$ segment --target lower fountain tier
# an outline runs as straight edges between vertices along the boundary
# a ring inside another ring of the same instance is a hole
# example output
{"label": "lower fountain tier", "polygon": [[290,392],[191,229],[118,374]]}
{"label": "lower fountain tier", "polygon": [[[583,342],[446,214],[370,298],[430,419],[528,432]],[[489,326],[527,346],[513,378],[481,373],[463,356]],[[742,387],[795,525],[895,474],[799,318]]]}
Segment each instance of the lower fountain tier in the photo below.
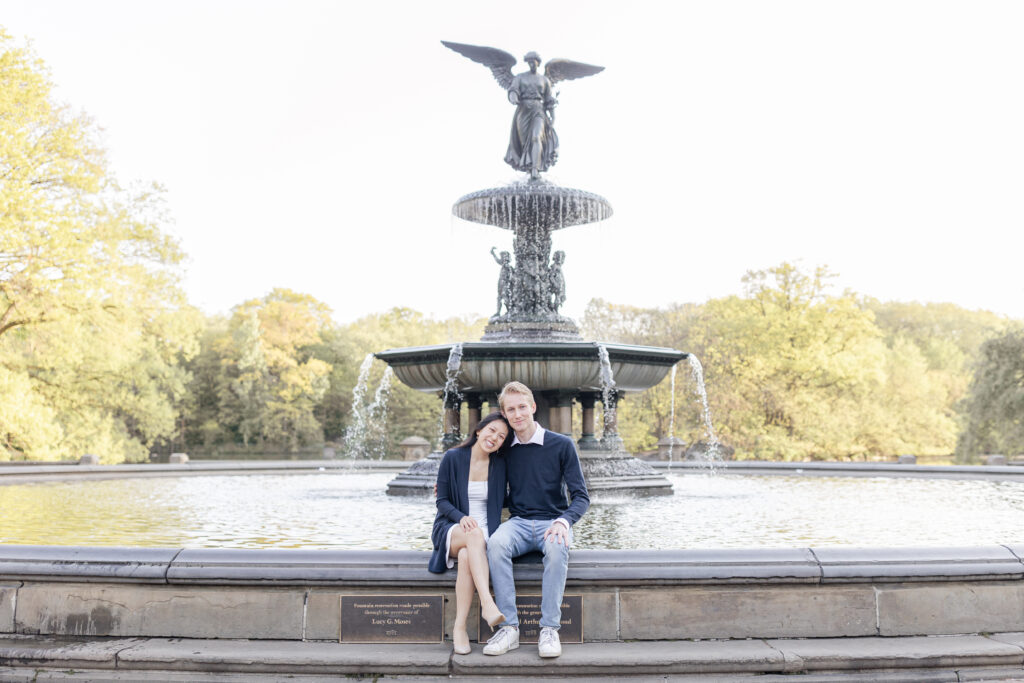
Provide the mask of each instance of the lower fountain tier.
{"label": "lower fountain tier", "polygon": [[[687,357],[686,353],[668,348],[589,342],[557,342],[531,343],[482,341],[462,343],[461,366],[457,374],[457,390],[464,393],[497,394],[508,381],[516,380],[524,383],[534,391],[601,392],[602,388],[599,348],[603,346],[607,351],[617,394],[643,391],[659,383],[677,362]],[[398,379],[411,388],[425,392],[442,392],[446,384],[448,363],[454,343],[431,346],[400,348],[379,352],[374,356],[390,365]]]}
{"label": "lower fountain tier", "polygon": [[[581,467],[591,497],[598,497],[603,493],[629,493],[637,495],[670,495],[672,491],[671,483],[647,463],[624,453],[611,453],[599,450],[594,451],[582,450],[580,454]],[[387,486],[387,494],[392,495],[420,496],[432,494],[436,480],[442,454],[436,451],[429,456],[412,464],[410,468],[395,477]]]}

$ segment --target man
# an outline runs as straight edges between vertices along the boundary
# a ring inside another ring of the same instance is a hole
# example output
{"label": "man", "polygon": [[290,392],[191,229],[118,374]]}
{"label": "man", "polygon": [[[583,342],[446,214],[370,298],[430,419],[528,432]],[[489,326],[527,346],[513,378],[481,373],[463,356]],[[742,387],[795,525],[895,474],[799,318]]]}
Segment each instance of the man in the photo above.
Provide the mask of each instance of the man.
{"label": "man", "polygon": [[[506,617],[506,622],[484,647],[483,654],[498,655],[519,647],[519,635],[512,562],[513,558],[538,549],[544,553],[539,648],[540,657],[557,657],[562,653],[558,633],[561,617],[561,605],[567,571],[569,550],[573,536],[571,527],[589,508],[589,498],[575,446],[571,439],[543,428],[535,422],[536,403],[529,388],[518,382],[509,382],[499,396],[499,407],[515,433],[507,458],[509,519],[498,528],[488,541],[488,557],[497,606]],[[563,487],[563,480],[572,501],[567,501]]]}

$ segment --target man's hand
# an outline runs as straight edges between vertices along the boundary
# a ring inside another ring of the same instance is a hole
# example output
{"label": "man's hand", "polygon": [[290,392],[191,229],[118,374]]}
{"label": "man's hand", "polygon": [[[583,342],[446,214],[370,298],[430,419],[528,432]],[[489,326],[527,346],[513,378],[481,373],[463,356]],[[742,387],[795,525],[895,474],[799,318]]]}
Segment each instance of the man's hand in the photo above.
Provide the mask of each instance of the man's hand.
{"label": "man's hand", "polygon": [[544,534],[544,541],[552,540],[552,536],[555,542],[568,546],[569,542],[569,536],[568,527],[558,520],[554,520],[547,529]]}
{"label": "man's hand", "polygon": [[472,517],[467,515],[462,518],[459,523],[460,527],[464,533],[468,533],[479,526],[477,520]]}

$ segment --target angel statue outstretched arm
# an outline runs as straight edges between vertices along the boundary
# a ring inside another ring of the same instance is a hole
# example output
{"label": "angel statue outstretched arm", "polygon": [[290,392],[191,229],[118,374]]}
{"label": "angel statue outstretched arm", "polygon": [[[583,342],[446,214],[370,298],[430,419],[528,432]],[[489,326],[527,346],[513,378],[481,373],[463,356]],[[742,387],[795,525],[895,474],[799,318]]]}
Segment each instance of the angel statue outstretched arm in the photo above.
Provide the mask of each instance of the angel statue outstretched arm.
{"label": "angel statue outstretched arm", "polygon": [[510,102],[516,106],[505,161],[517,170],[529,173],[532,179],[537,179],[558,160],[558,138],[554,128],[554,109],[557,103],[551,87],[559,81],[575,79],[599,73],[604,67],[590,65],[564,59],[548,60],[543,75],[537,71],[542,61],[536,52],[528,52],[523,58],[530,70],[513,76],[512,69],[517,61],[510,53],[494,48],[441,41],[445,46],[472,60],[488,67],[499,84],[507,91]]}

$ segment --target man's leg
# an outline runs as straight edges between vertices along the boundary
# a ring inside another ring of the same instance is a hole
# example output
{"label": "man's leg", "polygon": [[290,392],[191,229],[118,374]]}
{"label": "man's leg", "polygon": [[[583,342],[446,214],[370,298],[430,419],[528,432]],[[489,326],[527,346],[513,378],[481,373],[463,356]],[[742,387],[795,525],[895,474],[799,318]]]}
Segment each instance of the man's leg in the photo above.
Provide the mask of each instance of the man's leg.
{"label": "man's leg", "polygon": [[530,522],[514,517],[501,524],[488,541],[487,552],[490,569],[491,581],[494,588],[495,600],[499,609],[506,618],[504,625],[518,627],[519,623],[515,601],[516,595],[514,583],[512,562],[513,558],[529,550],[530,536]]}
{"label": "man's leg", "polygon": [[551,537],[543,542],[544,564],[542,583],[542,597],[540,626],[552,628],[556,630],[560,628],[561,606],[566,580],[569,552],[573,537],[572,529],[569,529],[569,543],[565,544],[558,542],[557,538]]}

